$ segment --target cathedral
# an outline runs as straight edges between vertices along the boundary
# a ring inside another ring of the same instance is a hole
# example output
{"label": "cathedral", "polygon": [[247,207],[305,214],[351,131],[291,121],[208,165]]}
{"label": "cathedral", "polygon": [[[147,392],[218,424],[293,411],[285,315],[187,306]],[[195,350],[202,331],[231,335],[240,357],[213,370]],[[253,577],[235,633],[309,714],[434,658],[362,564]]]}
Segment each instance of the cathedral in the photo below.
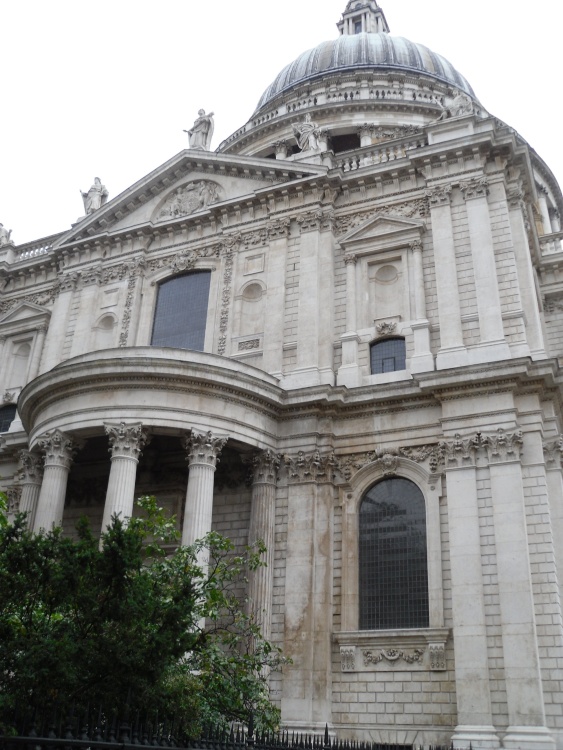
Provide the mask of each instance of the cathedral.
{"label": "cathedral", "polygon": [[0,224],[0,488],[8,493],[11,512],[26,511],[33,531],[60,525],[69,536],[84,514],[99,533],[114,514],[133,515],[137,496],[151,494],[176,517],[184,544],[212,530],[228,535],[239,548],[260,538],[267,544],[267,566],[255,572],[242,592],[267,635],[293,662],[270,676],[271,698],[280,706],[284,728],[317,732],[327,725],[338,737],[404,745],[450,743],[459,748],[563,750],[563,414],[563,306],[562,193],[549,167],[512,128],[484,109],[468,81],[447,60],[421,44],[393,35],[377,0],[349,0],[334,37],[305,52],[274,77],[249,120],[211,152],[214,116],[201,109],[188,135],[189,147],[114,198],[98,177],[83,196],[85,215],[68,230],[18,247]]}

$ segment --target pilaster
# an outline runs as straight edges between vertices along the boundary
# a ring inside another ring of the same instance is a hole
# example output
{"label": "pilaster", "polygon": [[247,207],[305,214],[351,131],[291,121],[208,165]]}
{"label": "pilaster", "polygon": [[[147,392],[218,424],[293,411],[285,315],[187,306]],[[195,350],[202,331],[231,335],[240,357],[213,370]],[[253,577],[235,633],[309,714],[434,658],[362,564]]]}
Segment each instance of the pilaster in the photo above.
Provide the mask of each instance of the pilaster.
{"label": "pilaster", "polygon": [[437,370],[467,365],[467,351],[464,345],[461,318],[461,309],[458,284],[455,248],[450,202],[452,189],[450,184],[431,187],[426,193],[430,206],[433,240],[441,347],[436,360]]}
{"label": "pilaster", "polygon": [[414,335],[414,352],[410,362],[410,371],[414,373],[425,372],[434,370],[434,359],[430,347],[430,326],[427,318],[422,256],[423,250],[422,240],[417,240],[410,243],[410,247],[412,259],[414,283],[414,314],[415,320],[411,325]]}
{"label": "pilaster", "polygon": [[338,385],[345,385],[349,387],[355,387],[361,385],[361,376],[358,361],[358,347],[360,339],[357,332],[357,255],[349,254],[344,257],[346,268],[346,332],[341,336],[342,348],[342,363],[338,371]]}
{"label": "pilaster", "polygon": [[511,358],[510,349],[505,339],[495,257],[495,253],[488,202],[488,183],[486,177],[460,183],[460,188],[466,203],[479,320],[480,338],[480,345],[469,350],[469,361],[473,364]]}

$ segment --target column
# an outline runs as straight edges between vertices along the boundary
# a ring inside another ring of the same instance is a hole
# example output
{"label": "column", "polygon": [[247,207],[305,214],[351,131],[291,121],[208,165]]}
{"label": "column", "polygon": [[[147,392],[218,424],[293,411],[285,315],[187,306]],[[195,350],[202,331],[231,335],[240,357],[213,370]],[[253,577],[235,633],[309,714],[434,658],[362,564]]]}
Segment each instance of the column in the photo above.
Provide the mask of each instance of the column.
{"label": "column", "polygon": [[30,364],[28,370],[28,374],[27,378],[28,382],[36,378],[39,372],[40,363],[48,326],[44,324],[37,329],[37,335],[35,340]]}
{"label": "column", "polygon": [[341,336],[342,348],[342,364],[338,371],[338,385],[345,385],[349,387],[355,387],[361,384],[360,372],[358,364],[358,346],[360,340],[357,331],[357,298],[356,273],[357,255],[349,254],[344,257],[346,268],[346,332]]}
{"label": "column", "polygon": [[547,200],[547,190],[543,186],[539,186],[537,191],[538,197],[538,202],[541,213],[544,232],[542,233],[546,235],[552,233],[552,227]]}
{"label": "column", "polygon": [[511,234],[517,270],[528,344],[532,359],[543,359],[547,358],[541,325],[538,296],[536,288],[529,244],[524,217],[525,205],[523,201],[523,193],[517,184],[512,184],[507,195]]}
{"label": "column", "polygon": [[76,446],[69,436],[57,429],[46,434],[38,440],[38,444],[45,454],[44,474],[38,501],[33,529],[36,533],[41,529],[49,531],[54,527],[60,526],[62,522],[68,476]]}
{"label": "column", "polygon": [[[182,545],[191,545],[197,540],[202,538],[211,531],[213,503],[214,475],[220,453],[229,438],[223,437],[214,437],[211,432],[203,433],[192,431],[191,435],[184,442],[184,446],[188,453],[189,475],[188,480],[182,537]],[[205,555],[199,554],[198,559],[201,564],[205,564]]]}
{"label": "column", "polygon": [[6,493],[8,501],[7,511],[9,520],[12,520],[17,513],[21,511],[21,501],[22,487],[18,485],[12,485],[6,489]]}
{"label": "column", "polygon": [[555,744],[546,724],[537,639],[528,545],[522,470],[520,457],[523,441],[521,432],[507,433],[499,427],[496,434],[483,436],[482,440],[487,452],[490,473],[502,640],[502,645],[509,724],[502,746],[514,750],[521,748],[554,748]]}
{"label": "column", "polygon": [[111,461],[111,466],[102,524],[102,533],[110,526],[112,517],[119,516],[124,520],[131,517],[133,513],[137,467],[141,451],[147,441],[147,436],[140,423],[127,424],[122,422],[118,424],[104,423],[105,431],[110,443]]}
{"label": "column", "polygon": [[277,475],[280,464],[280,457],[267,449],[252,458],[253,474],[251,512],[248,542],[250,545],[259,540],[263,540],[266,550],[263,560],[265,566],[249,573],[248,594],[250,611],[254,614],[263,636],[266,640],[270,640],[271,630],[275,529],[275,508]]}
{"label": "column", "polygon": [[317,451],[307,455],[302,452],[295,456],[286,456],[288,491],[288,517],[285,592],[284,653],[292,659],[293,663],[284,668],[284,675],[281,708],[283,725],[305,731],[322,731],[327,723],[331,722],[331,672],[333,516],[334,497],[333,458],[331,454],[321,457]]}
{"label": "column", "polygon": [[414,334],[414,352],[410,364],[410,371],[414,373],[430,371],[434,370],[434,359],[431,353],[430,344],[430,334],[429,323],[427,319],[422,255],[423,249],[422,241],[417,240],[410,243],[413,267],[414,293],[414,313],[415,321],[411,324]]}
{"label": "column", "polygon": [[447,496],[454,643],[455,647],[455,669],[458,721],[452,741],[455,747],[466,748],[470,745],[487,748],[498,748],[500,743],[493,727],[483,582],[477,485],[476,455],[479,444],[479,437],[462,437],[457,433],[452,440],[442,444],[446,468]]}
{"label": "column", "polygon": [[488,193],[487,181],[485,177],[461,183],[460,188],[465,199],[472,256],[481,343],[469,353],[470,363],[477,363],[495,361],[511,357],[509,346],[505,339],[501,305],[489,208],[487,199]]}
{"label": "column", "polygon": [[431,216],[438,308],[441,347],[436,359],[437,369],[446,369],[467,364],[467,352],[463,342],[463,336],[454,239],[450,203],[452,185],[441,185],[428,190],[426,194],[429,200]]}
{"label": "column", "polygon": [[[0,377],[2,377],[4,367],[1,365],[7,361],[3,355],[7,338],[4,334],[3,336],[0,336]],[[0,383],[0,389],[2,387]]]}
{"label": "column", "polygon": [[42,482],[43,476],[43,461],[41,455],[25,450],[21,450],[18,455],[19,460],[18,475],[18,479],[21,489],[20,512],[27,513],[27,523],[29,528],[33,529]]}

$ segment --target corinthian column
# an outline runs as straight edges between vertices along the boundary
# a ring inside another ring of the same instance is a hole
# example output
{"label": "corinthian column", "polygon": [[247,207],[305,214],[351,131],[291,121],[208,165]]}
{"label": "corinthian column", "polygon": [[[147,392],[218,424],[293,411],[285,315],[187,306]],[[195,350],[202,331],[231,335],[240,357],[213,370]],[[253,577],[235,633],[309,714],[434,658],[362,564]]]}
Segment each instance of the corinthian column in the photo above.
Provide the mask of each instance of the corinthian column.
{"label": "corinthian column", "polygon": [[54,527],[60,526],[62,522],[68,476],[76,446],[69,436],[57,429],[46,434],[38,440],[38,444],[45,454],[44,475],[39,496],[33,530],[37,532],[41,529],[49,531]]}
{"label": "corinthian column", "polygon": [[141,423],[126,424],[122,422],[118,424],[104,423],[105,431],[109,439],[111,456],[111,466],[102,524],[102,533],[108,528],[114,515],[119,515],[123,519],[132,517],[133,512],[134,496],[138,461],[143,447],[147,439]]}
{"label": "corinthian column", "polygon": [[[223,437],[213,437],[211,431],[203,434],[192,431],[190,437],[185,439],[184,446],[188,452],[189,474],[187,489],[182,538],[182,545],[190,545],[211,531],[213,500],[214,474],[220,453],[229,438]],[[205,561],[201,556],[200,563]]]}
{"label": "corinthian column", "polygon": [[21,489],[20,512],[27,513],[27,522],[29,528],[33,528],[43,477],[43,462],[41,456],[26,450],[21,450],[18,455],[19,459],[18,478]]}
{"label": "corinthian column", "polygon": [[274,541],[275,517],[275,504],[277,473],[280,465],[280,457],[267,449],[252,458],[253,472],[252,497],[249,536],[248,541],[250,545],[261,539],[266,547],[264,560],[265,566],[250,572],[248,589],[249,605],[250,612],[253,613],[265,639],[269,641],[271,634],[271,609],[273,586]]}

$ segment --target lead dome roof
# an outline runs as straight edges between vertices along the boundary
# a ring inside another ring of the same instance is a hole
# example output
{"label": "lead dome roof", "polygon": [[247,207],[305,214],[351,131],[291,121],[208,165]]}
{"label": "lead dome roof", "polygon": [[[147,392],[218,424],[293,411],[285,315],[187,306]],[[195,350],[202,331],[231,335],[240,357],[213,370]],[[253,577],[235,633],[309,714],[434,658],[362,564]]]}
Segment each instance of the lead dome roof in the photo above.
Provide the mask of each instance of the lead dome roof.
{"label": "lead dome roof", "polygon": [[313,48],[302,53],[296,60],[285,67],[263,94],[257,106],[257,112],[280,94],[296,86],[331,73],[363,69],[420,73],[457,88],[475,98],[473,90],[465,78],[444,58],[421,44],[415,43],[401,37],[392,36],[388,33],[360,33],[351,35],[343,35],[336,39],[324,42]]}

